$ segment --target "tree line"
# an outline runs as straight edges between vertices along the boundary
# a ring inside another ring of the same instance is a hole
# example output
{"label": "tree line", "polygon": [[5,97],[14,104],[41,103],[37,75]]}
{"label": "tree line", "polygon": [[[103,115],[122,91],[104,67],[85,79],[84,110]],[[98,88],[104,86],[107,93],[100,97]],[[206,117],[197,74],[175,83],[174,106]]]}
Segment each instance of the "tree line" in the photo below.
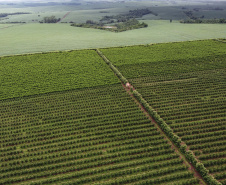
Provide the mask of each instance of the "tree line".
{"label": "tree line", "polygon": [[226,19],[222,18],[220,19],[194,19],[196,20],[191,19],[185,20],[181,20],[180,23],[195,23],[199,24],[203,23],[208,24],[222,24],[226,23]]}
{"label": "tree line", "polygon": [[58,18],[54,17],[56,16],[51,16],[47,17],[43,17],[45,18],[41,21],[39,22],[42,23],[56,23],[60,21],[62,19]]}
{"label": "tree line", "polygon": [[31,14],[27,12],[17,12],[15,13],[0,13],[0,17],[6,17],[10,15],[14,15],[27,14]]}

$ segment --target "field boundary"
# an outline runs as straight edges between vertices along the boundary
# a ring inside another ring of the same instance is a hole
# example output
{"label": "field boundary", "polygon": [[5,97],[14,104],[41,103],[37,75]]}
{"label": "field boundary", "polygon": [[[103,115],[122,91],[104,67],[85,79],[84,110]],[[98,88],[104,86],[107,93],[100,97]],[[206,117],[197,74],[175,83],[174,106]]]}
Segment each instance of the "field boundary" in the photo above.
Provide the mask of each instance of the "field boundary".
{"label": "field boundary", "polygon": [[88,48],[86,49],[81,49],[67,50],[62,50],[64,51],[58,50],[52,51],[48,51],[44,52],[46,51],[40,52],[26,53],[20,54],[6,55],[4,55],[0,56],[0,60],[2,58],[8,57],[19,56],[25,56],[39,54],[43,54],[56,53],[71,52],[75,51],[88,50],[92,50],[96,51],[96,49],[94,48]]}
{"label": "field boundary", "polygon": [[148,119],[152,121],[157,129],[161,133],[163,134],[168,142],[172,147],[174,150],[180,157],[183,161],[183,163],[187,166],[190,171],[194,173],[194,176],[200,180],[201,181],[200,184],[202,185],[206,185],[206,184],[202,177],[197,171],[194,166],[190,163],[188,161],[186,158],[179,149],[170,139],[165,133],[162,129],[157,123],[150,115],[146,109],[143,106],[136,98],[132,92],[137,90],[132,86],[131,85],[131,89],[127,88],[124,84],[122,84],[124,88],[127,92],[132,98],[134,101],[139,107],[148,118]]}
{"label": "field boundary", "polygon": [[64,20],[71,12],[72,11],[67,12],[57,23],[61,23],[63,19]]}
{"label": "field boundary", "polygon": [[[55,91],[43,93],[37,94],[29,95],[18,97],[9,98],[5,99],[0,99],[0,103],[10,102],[15,101],[19,101],[19,100],[32,98],[45,96],[57,94],[62,94],[70,92],[79,91],[81,90],[90,89],[90,87],[81,87],[83,88],[79,88],[64,90],[62,91],[58,90],[60,91]],[[95,86],[92,88],[106,87],[110,85],[106,84],[105,85],[101,85]],[[114,84],[110,84],[112,85],[116,85],[120,83],[121,82]]]}
{"label": "field boundary", "polygon": [[[128,45],[118,46],[106,47],[94,48],[96,47],[91,48],[77,49],[72,49],[60,50],[44,51],[40,51],[28,53],[23,53],[7,55],[0,55],[0,58],[6,57],[19,56],[23,56],[37,54],[41,54],[54,53],[69,52],[81,50],[94,50],[96,51],[100,49],[105,49],[118,48],[122,48],[138,46],[149,46],[163,44],[176,43],[191,42],[195,41],[199,41],[212,40],[217,41],[219,40],[212,38],[210,39],[203,39],[191,40],[181,41],[165,42],[154,43],[144,44]],[[218,41],[220,42],[222,42],[222,41]]]}
{"label": "field boundary", "polygon": [[219,42],[226,43],[226,39],[212,39]]}
{"label": "field boundary", "polygon": [[158,82],[146,83],[142,83],[146,85],[144,86],[156,85],[160,84],[164,84],[178,82],[184,82],[197,80],[197,78],[188,78],[186,79],[174,80],[162,81]]}
{"label": "field boundary", "polygon": [[125,89],[129,94],[131,96],[136,100],[135,102],[139,104],[139,106],[142,110],[155,124],[162,132],[165,136],[172,144],[176,151],[189,166],[189,170],[193,171],[196,175],[193,175],[199,178],[201,184],[206,185],[206,184],[211,185],[221,185],[223,184],[216,180],[213,176],[209,174],[209,170],[207,170],[203,164],[198,160],[194,153],[190,150],[189,149],[185,142],[182,141],[180,137],[175,134],[171,128],[158,114],[149,104],[142,96],[142,95],[129,84],[129,82],[111,62],[99,49],[96,49],[97,52],[102,58],[105,62],[113,71],[117,77],[121,80],[122,84]]}

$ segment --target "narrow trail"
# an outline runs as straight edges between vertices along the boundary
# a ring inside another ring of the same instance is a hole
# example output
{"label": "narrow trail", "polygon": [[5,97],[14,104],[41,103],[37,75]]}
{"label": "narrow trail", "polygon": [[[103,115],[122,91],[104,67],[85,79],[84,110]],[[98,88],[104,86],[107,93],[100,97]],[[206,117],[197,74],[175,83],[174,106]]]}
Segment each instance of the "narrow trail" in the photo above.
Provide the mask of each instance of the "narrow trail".
{"label": "narrow trail", "polygon": [[151,122],[153,122],[158,131],[160,131],[160,133],[164,135],[169,144],[171,145],[174,150],[180,157],[184,162],[183,162],[188,168],[193,174],[194,172],[194,176],[200,180],[200,185],[206,185],[205,181],[203,179],[200,174],[199,174],[191,163],[189,163],[185,157],[180,151],[177,146],[174,145],[174,144],[168,137],[160,127],[155,121],[148,113],[142,105],[137,100],[133,95],[130,90],[132,88],[134,90],[136,90],[131,84],[129,88],[127,86],[122,83],[123,88],[125,89],[127,93],[131,96],[134,101],[139,107],[142,111],[148,118]]}
{"label": "narrow trail", "polygon": [[71,12],[72,11],[68,12],[63,16],[64,17],[60,19],[57,23],[59,23],[67,17]]}

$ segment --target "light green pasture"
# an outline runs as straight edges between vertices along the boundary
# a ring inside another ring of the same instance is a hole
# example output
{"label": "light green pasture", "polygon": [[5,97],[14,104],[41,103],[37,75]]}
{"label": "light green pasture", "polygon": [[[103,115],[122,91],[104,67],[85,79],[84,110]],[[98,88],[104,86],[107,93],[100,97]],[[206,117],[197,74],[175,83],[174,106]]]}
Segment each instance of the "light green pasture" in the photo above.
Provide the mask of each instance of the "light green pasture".
{"label": "light green pasture", "polygon": [[[42,21],[44,17],[49,16],[54,16],[57,18],[63,18],[66,13],[70,12],[70,14],[62,21],[65,22],[70,22],[70,21],[78,23],[83,23],[87,21],[85,20],[90,20],[99,21],[103,16],[110,15],[115,15],[128,13],[130,9],[136,9],[139,7],[146,8],[138,4],[132,3],[127,4],[113,3],[98,3],[90,5],[72,6],[48,6],[28,7],[6,8],[2,8],[2,6],[0,6],[0,13],[8,13],[23,12],[27,12],[31,14],[11,15],[10,15],[6,18],[2,18],[0,19],[0,23],[15,22],[24,22],[29,23]],[[103,11],[108,13],[100,13],[103,12]]]}
{"label": "light green pasture", "polygon": [[[226,38],[226,25],[214,24],[182,24],[176,21],[172,23],[165,21],[154,20],[150,21],[144,21],[149,24],[149,27],[140,29],[123,32],[119,33],[115,33],[108,31],[86,28],[82,28],[72,27],[68,24],[58,23],[60,24],[33,24],[15,25],[4,29],[0,29],[0,56],[18,54],[40,52],[62,50],[69,50],[91,48],[99,48],[120,46],[133,45],[157,43],[173,42],[180,41],[197,40],[217,38]],[[7,26],[6,24],[2,25],[0,26]]]}

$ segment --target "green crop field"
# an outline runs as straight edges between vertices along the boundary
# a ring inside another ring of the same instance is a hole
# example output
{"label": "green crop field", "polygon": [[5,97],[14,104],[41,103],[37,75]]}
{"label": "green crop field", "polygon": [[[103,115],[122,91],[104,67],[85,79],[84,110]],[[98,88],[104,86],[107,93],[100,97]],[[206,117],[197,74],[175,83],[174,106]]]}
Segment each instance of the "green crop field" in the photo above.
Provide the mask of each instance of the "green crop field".
{"label": "green crop field", "polygon": [[4,57],[0,58],[0,63],[1,67],[0,72],[0,99],[4,99],[18,97],[51,92],[56,91],[60,91],[81,88],[98,86],[119,83],[119,81],[113,74],[109,68],[105,65],[101,59],[94,50],[81,50],[83,51],[78,51],[55,53],[37,54],[20,56],[16,56]]}
{"label": "green crop field", "polygon": [[[226,112],[226,45],[225,41],[226,35],[226,3],[222,1],[154,1],[103,1],[99,2],[78,0],[80,1],[51,3],[31,3],[23,2],[12,4],[0,1],[0,185],[8,185],[76,184],[114,185],[119,184],[144,185],[226,185]],[[69,23],[88,23],[96,25],[109,26],[127,21],[134,18],[149,25],[147,28],[129,30],[118,33],[97,29],[73,27]],[[212,19],[219,24],[181,24],[182,21]],[[45,23],[44,17],[53,16],[60,21],[56,23]],[[101,19],[105,16],[113,16],[109,18]]]}
{"label": "green crop field", "polygon": [[213,38],[221,38],[226,36],[226,25],[210,25],[212,24],[204,25],[190,25],[177,22],[170,23],[169,21],[162,21],[155,20],[151,21],[144,21],[150,25],[146,28],[119,33],[115,33],[102,30],[72,27],[68,24],[28,24],[20,25],[16,24],[15,26],[4,29],[0,29],[0,38],[1,42],[0,49],[0,56],[7,55],[29,53],[47,51],[79,49],[94,48],[100,48],[116,46],[136,45],[143,44],[158,43],[180,41],[195,40]]}
{"label": "green crop field", "polygon": [[172,79],[167,78],[163,81],[165,75],[160,75],[157,77],[147,77],[135,79],[130,79],[136,88],[150,104],[174,131],[189,147],[195,154],[198,159],[199,159],[215,178],[224,184],[226,184],[225,178],[226,170],[225,165],[226,145],[225,141],[226,137],[226,108],[225,89],[226,85],[225,81],[226,71],[226,63],[224,63],[224,68],[215,70],[211,69],[208,70],[174,75],[169,77]]}
{"label": "green crop field", "polygon": [[0,184],[31,184],[35,185],[42,184],[135,184],[188,184],[198,185],[199,180],[194,177],[177,153],[170,147],[172,147],[164,137],[143,113],[139,109],[124,90],[121,85],[112,85],[110,86],[56,93],[45,95],[5,101],[0,102],[0,118],[1,122],[0,133],[0,172]]}
{"label": "green crop field", "polygon": [[[226,152],[225,148],[226,130],[226,101],[225,96],[226,78],[226,44],[219,41],[207,40],[205,41],[199,41],[165,44],[159,44],[148,46],[140,46],[106,49],[101,50],[105,55],[120,71],[143,97],[173,131],[189,148],[194,153],[196,157],[217,180],[223,184],[226,184],[225,177],[226,177],[225,158]],[[208,183],[210,181],[205,178]],[[191,162],[196,165],[194,161]]]}
{"label": "green crop field", "polygon": [[[225,185],[225,122],[226,118],[225,111],[225,72],[226,66],[225,51],[226,43],[214,40],[204,40],[189,42],[169,43],[140,46],[134,46],[93,50],[80,50],[63,52],[8,56],[0,58],[1,67],[0,126],[0,184],[110,184],[145,184],[188,185],[209,184],[216,179]],[[131,98],[114,74],[116,67],[129,80],[145,99],[141,101],[136,94]],[[151,105],[153,112],[149,112],[146,106],[138,107],[137,103],[144,105],[145,100]],[[147,117],[140,109],[146,109],[152,117]],[[105,56],[110,59],[107,63]],[[201,179],[200,174],[204,178],[205,182]],[[215,176],[213,180],[209,174]],[[192,158],[194,152],[196,158]]]}
{"label": "green crop field", "polygon": [[117,48],[102,49],[101,51],[111,60],[114,65],[119,66],[131,64],[150,63],[157,63],[165,61],[171,61],[185,59],[192,59],[212,56],[215,55],[220,56],[226,54],[226,45],[225,43],[213,40],[199,40],[201,41],[171,43],[157,44],[141,46],[136,46]]}
{"label": "green crop field", "polygon": [[102,49],[101,51],[105,54],[114,65],[118,67],[119,71],[121,71],[126,78],[133,78],[151,76],[174,74],[206,70],[211,69],[221,69],[225,67],[226,57],[226,45],[225,43],[213,40],[204,40],[202,41],[183,42],[175,43],[170,43],[158,44],[142,46],[136,46],[117,48]]}
{"label": "green crop field", "polygon": [[[14,5],[0,4],[0,13],[11,13],[24,12],[30,14],[18,14],[0,18],[0,56],[9,55],[60,50],[86,49],[91,48],[100,48],[120,46],[147,44],[194,40],[218,38],[226,38],[226,24],[182,24],[178,21],[189,18],[183,11],[191,11],[194,16],[198,17],[203,16],[208,19],[221,18],[226,18],[225,10],[226,6],[224,2],[209,2],[208,5],[204,2],[197,2],[171,1],[167,2],[163,1],[144,1],[108,2],[81,2],[81,4],[75,5],[50,4],[46,3],[42,4],[23,4]],[[122,33],[114,33],[106,31],[84,28],[71,27],[69,22],[84,23],[88,20],[98,21],[104,16],[126,14],[131,10],[147,8],[156,13],[156,15],[148,14],[137,19],[148,24],[148,28],[127,31]],[[41,21],[47,16],[54,16],[57,18],[64,18],[60,21],[65,23],[51,24],[40,24],[39,21]],[[25,22],[25,24],[18,23],[11,25],[11,22]],[[169,19],[173,19],[171,24]]]}

